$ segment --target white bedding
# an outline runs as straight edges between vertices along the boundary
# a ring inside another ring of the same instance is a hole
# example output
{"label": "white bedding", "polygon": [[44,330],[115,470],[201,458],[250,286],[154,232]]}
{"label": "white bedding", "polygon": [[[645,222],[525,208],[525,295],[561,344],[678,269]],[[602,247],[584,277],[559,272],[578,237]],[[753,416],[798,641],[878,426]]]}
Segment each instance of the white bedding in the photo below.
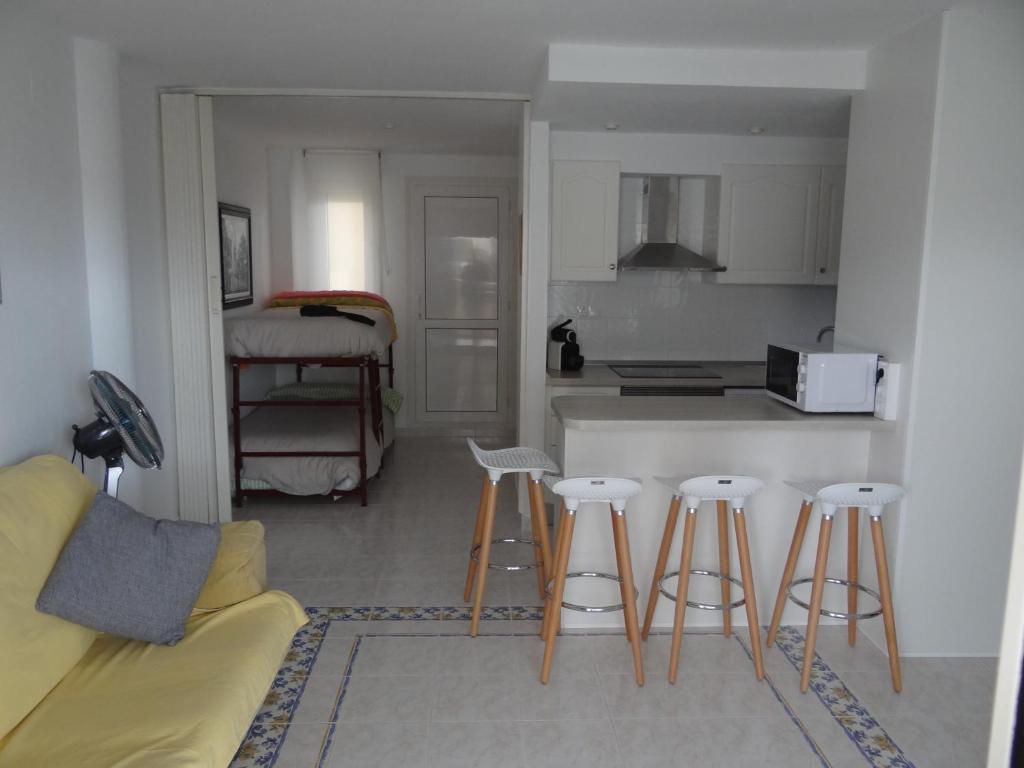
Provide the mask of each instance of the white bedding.
{"label": "white bedding", "polygon": [[357,356],[375,353],[383,360],[392,339],[392,326],[387,313],[377,308],[344,306],[338,309],[376,319],[376,325],[371,326],[341,317],[301,317],[299,307],[270,308],[248,317],[225,320],[225,345],[227,354],[240,357],[286,357]]}
{"label": "white bedding", "polygon": [[[259,407],[242,420],[242,451],[332,450],[337,451],[358,450],[358,412],[352,407]],[[344,457],[313,456],[309,457],[243,457],[243,487],[266,486],[294,495],[329,494],[336,489],[350,490],[358,485],[360,478],[358,456]],[[370,409],[366,411],[367,476],[372,477],[379,471],[382,450],[373,434]],[[385,447],[393,438],[393,415],[385,410]]]}

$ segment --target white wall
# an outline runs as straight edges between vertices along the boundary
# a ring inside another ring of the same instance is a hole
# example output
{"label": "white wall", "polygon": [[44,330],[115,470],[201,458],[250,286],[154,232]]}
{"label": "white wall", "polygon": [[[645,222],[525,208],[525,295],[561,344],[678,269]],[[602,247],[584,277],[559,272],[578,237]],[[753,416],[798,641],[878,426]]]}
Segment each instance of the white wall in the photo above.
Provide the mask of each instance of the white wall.
{"label": "white wall", "polygon": [[112,372],[131,387],[135,385],[134,358],[131,333],[129,262],[125,244],[125,215],[119,97],[118,55],[110,46],[93,40],[75,39],[74,46],[84,239],[93,359],[94,366]]}
{"label": "white wall", "polygon": [[722,163],[809,164],[826,164],[841,165],[846,162],[847,142],[842,139],[827,139],[712,135],[700,134],[655,134],[607,132],[575,132],[551,131],[551,158],[561,160],[615,160],[620,163],[622,173],[641,174],[647,173],[666,174],[720,175]]}
{"label": "white wall", "polygon": [[[936,17],[880,44],[869,54],[867,89],[854,97],[852,106],[836,320],[836,341],[873,350],[904,366],[899,416],[895,431],[872,434],[868,471],[870,478],[903,483],[910,386],[912,378],[929,183],[940,42],[941,20]],[[899,573],[898,545],[903,514],[909,514],[915,502],[912,495],[897,512],[894,507],[886,517],[886,536],[895,575]],[[863,622],[862,629],[884,646],[878,622]],[[901,626],[908,616],[897,590],[897,619]],[[874,583],[871,569],[865,569],[865,581]]]}
{"label": "white wall", "polygon": [[43,452],[71,456],[71,423],[85,424],[93,418],[86,381],[92,361],[78,145],[73,44],[71,38],[40,23],[28,13],[7,9],[0,27],[0,273],[3,300],[0,306],[0,465],[8,465]]}
{"label": "white wall", "polygon": [[904,604],[903,643],[908,650],[925,653],[994,654],[998,652],[1024,438],[1024,361],[1019,334],[1024,327],[1024,307],[1019,294],[1024,281],[1024,156],[1018,127],[1024,122],[1024,12],[964,11],[947,12],[944,21],[917,341],[906,480],[912,496],[900,549],[899,598]]}
{"label": "white wall", "polygon": [[[834,323],[835,289],[831,287],[719,285],[709,279],[669,272],[621,272],[613,283],[562,282],[549,285],[547,313],[549,324],[563,318],[574,318],[584,355],[591,360],[628,359],[682,359],[763,360],[768,341],[813,341],[818,328]],[[662,173],[720,175],[722,163],[809,164],[845,164],[846,140],[670,134],[552,132],[552,160],[617,159],[623,174]],[[629,248],[622,242],[619,255]]]}
{"label": "white wall", "polygon": [[[251,214],[251,244],[253,283],[253,304],[224,311],[222,317],[225,322],[261,311],[274,291],[271,273],[271,247],[269,219],[269,171],[267,147],[258,135],[240,130],[235,125],[216,122],[216,103],[214,109],[215,164],[218,202],[250,208]],[[275,383],[274,368],[269,366],[251,366],[240,375],[242,399],[261,399]],[[230,367],[225,362],[229,412],[232,401],[232,380]]]}
{"label": "white wall", "polygon": [[[1018,384],[1024,371],[1013,334],[1024,322],[1015,291],[1024,276],[1020,259],[1022,158],[1016,128],[1022,117],[1019,98],[1023,68],[1021,15],[959,11],[935,18],[884,42],[868,54],[868,87],[853,103],[836,326],[839,340],[877,350],[905,366],[898,429],[872,436],[869,464],[871,478],[904,482],[910,492],[900,511],[886,515],[886,535],[893,558],[894,588],[902,653],[913,655],[991,654],[997,650],[1024,423]],[[867,621],[863,628],[881,644],[881,625]]]}

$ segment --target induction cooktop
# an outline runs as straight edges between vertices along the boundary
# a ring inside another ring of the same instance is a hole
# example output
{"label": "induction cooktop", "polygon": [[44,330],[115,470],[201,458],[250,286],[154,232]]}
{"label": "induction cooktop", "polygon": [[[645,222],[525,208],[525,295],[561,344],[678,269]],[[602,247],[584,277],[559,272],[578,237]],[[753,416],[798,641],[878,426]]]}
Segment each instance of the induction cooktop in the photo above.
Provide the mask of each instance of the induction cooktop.
{"label": "induction cooktop", "polygon": [[684,379],[689,378],[712,379],[721,379],[719,375],[697,364],[631,364],[629,365],[610,365],[610,369],[620,377],[629,379],[638,378],[667,378]]}

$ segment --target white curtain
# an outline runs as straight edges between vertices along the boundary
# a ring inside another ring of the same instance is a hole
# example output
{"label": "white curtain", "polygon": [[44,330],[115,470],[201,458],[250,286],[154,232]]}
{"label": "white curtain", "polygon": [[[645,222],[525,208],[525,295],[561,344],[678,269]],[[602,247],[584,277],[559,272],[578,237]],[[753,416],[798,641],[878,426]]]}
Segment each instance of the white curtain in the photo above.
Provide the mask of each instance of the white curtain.
{"label": "white curtain", "polygon": [[383,231],[380,156],[375,152],[320,150],[297,150],[292,154],[291,177],[293,276],[296,290],[361,290],[380,292],[383,270]]}

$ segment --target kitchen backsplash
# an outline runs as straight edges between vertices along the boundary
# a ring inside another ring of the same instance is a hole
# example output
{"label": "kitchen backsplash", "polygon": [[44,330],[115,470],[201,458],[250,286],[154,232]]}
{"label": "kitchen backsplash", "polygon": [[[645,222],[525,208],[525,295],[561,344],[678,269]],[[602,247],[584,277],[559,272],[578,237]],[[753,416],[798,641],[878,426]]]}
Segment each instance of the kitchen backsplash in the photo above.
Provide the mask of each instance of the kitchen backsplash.
{"label": "kitchen backsplash", "polygon": [[616,282],[603,283],[583,282],[549,284],[548,302],[549,327],[562,319],[573,318],[583,355],[589,360],[650,359],[763,360],[768,342],[813,342],[819,328],[835,323],[836,287],[772,285],[723,285],[698,282],[700,277],[679,272],[620,272]]}

